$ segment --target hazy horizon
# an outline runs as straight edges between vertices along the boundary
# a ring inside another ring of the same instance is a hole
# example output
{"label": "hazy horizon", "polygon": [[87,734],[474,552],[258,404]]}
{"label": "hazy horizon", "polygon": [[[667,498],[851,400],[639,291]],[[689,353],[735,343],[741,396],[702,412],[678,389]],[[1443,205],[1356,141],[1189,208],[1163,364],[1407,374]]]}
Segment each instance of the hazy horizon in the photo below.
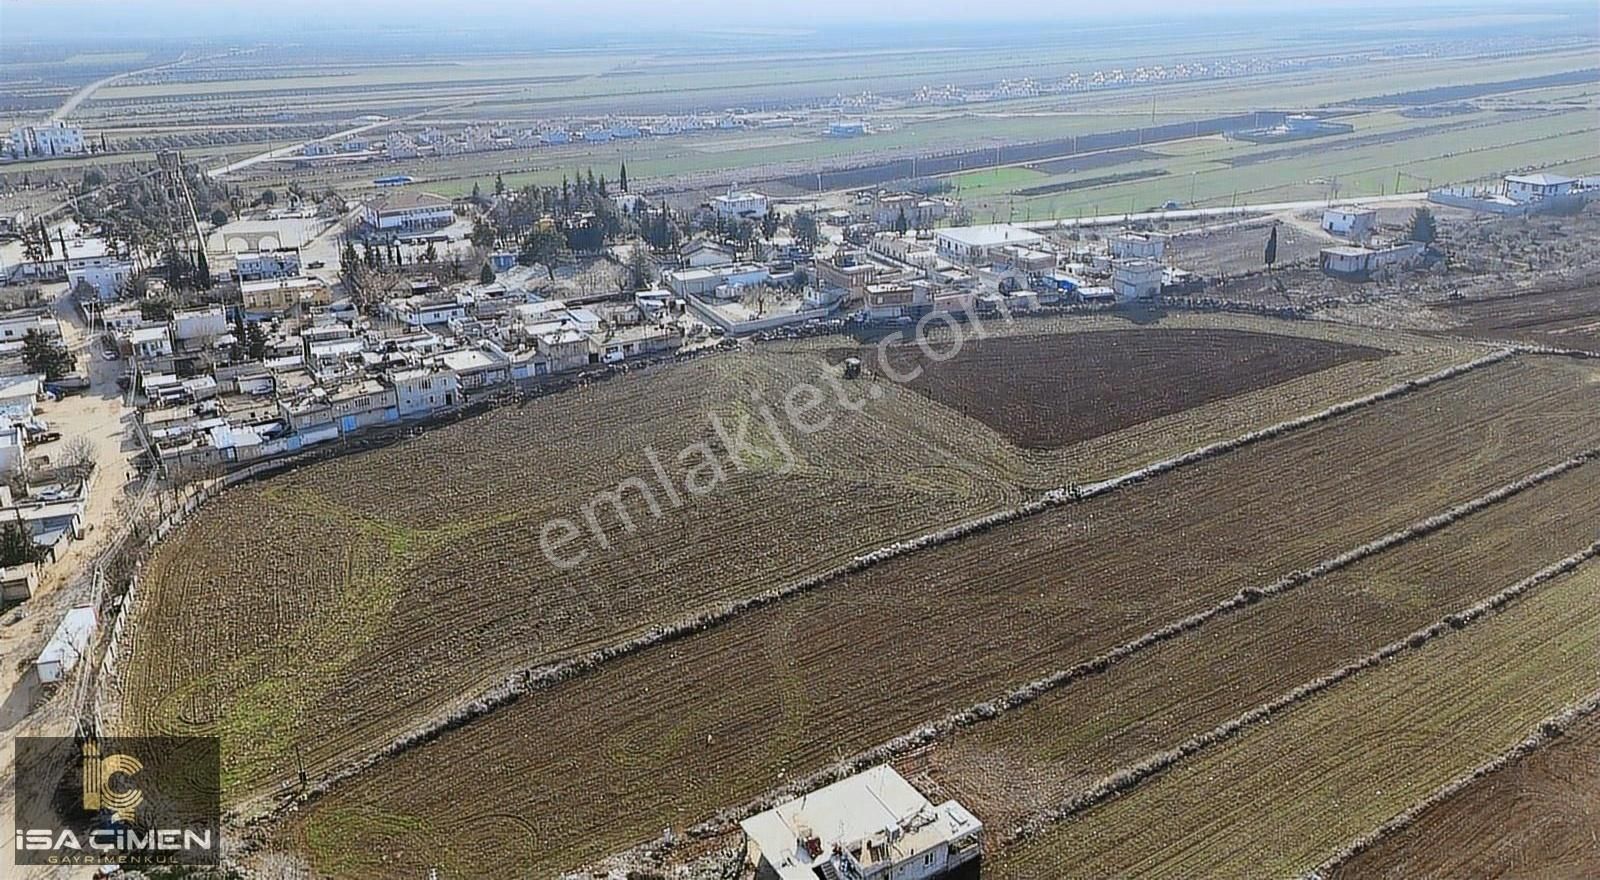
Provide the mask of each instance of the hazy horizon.
{"label": "hazy horizon", "polygon": [[1244,14],[1271,14],[1280,19],[1348,11],[1399,19],[1417,10],[1459,9],[1520,18],[1584,8],[1585,4],[1573,2],[1521,4],[1495,0],[1419,0],[1400,10],[1384,0],[1308,0],[1288,8],[1276,0],[1214,0],[1201,9],[1180,0],[1125,0],[1114,7],[1065,3],[1049,9],[1027,6],[994,9],[956,0],[883,0],[870,4],[837,0],[767,3],[756,9],[730,0],[687,0],[670,4],[617,0],[598,0],[580,6],[548,3],[507,5],[493,0],[460,0],[449,4],[352,0],[333,6],[313,0],[276,0],[270,3],[208,0],[0,0],[0,40],[36,43],[79,42],[109,39],[183,40],[246,37],[256,41],[313,42],[328,34],[356,30],[374,34],[486,34],[501,39],[516,37],[538,46],[578,33],[632,34],[643,37],[676,32],[788,31],[802,33],[850,25],[894,25],[901,28],[1038,23],[1142,23],[1163,19],[1223,18]]}

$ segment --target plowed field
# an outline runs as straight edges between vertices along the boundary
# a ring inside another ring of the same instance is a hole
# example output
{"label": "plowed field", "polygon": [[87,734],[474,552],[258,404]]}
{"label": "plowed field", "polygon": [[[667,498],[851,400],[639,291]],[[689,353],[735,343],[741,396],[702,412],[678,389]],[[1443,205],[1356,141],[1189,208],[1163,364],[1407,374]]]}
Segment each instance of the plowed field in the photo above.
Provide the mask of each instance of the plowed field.
{"label": "plowed field", "polygon": [[[1590,563],[1503,610],[1349,679],[1324,694],[1191,759],[985,864],[985,874],[1006,880],[1121,877],[1162,878],[1224,877],[1253,878],[1297,876],[1313,868],[1348,840],[1374,828],[1433,791],[1530,735],[1541,720],[1591,693],[1600,677],[1600,567]],[[1454,876],[1493,876],[1469,871]]]}
{"label": "plowed field", "polygon": [[1423,813],[1413,825],[1349,861],[1333,876],[1339,880],[1443,880],[1466,877],[1521,877],[1584,878],[1600,876],[1600,742],[1600,715],[1590,715],[1558,740],[1488,776]]}
{"label": "plowed field", "polygon": [[[335,876],[405,876],[400,866],[431,865],[451,877],[498,868],[544,877],[697,820],[950,711],[1089,657],[1158,626],[1488,491],[1600,441],[1600,425],[1592,418],[1600,393],[1591,364],[1521,358],[1113,493],[874,567],[816,592],[742,615],[727,624],[628,656],[524,699],[362,774],[292,818],[287,839]],[[457,833],[473,838],[471,850],[449,842]],[[514,803],[502,793],[516,779]]]}
{"label": "plowed field", "polygon": [[911,346],[892,347],[889,362],[901,376],[917,371],[909,386],[944,405],[977,419],[1022,448],[1051,449],[1103,435],[1149,420],[1353,361],[1377,359],[1384,351],[1321,340],[1236,331],[1147,329],[1034,337],[1018,336],[974,340],[962,346],[954,358],[936,363]]}

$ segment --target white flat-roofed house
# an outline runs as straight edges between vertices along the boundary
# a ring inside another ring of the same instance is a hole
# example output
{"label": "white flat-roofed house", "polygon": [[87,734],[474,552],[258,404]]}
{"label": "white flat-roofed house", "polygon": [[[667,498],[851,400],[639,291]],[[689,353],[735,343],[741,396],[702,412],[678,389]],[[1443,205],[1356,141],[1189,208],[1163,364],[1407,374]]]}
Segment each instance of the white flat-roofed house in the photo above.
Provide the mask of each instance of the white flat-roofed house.
{"label": "white flat-roofed house", "polygon": [[153,361],[172,356],[173,350],[168,328],[164,325],[136,328],[128,333],[127,340],[135,358],[141,361]]}
{"label": "white flat-roofed house", "polygon": [[58,626],[44,649],[35,660],[34,665],[39,682],[43,684],[51,684],[61,681],[84,657],[98,625],[98,617],[93,605],[81,605],[69,610]]}
{"label": "white flat-roofed house", "polygon": [[101,302],[113,301],[119,297],[124,284],[134,275],[134,264],[117,253],[102,238],[72,239],[67,243],[65,267],[69,291],[91,290],[93,298]]}
{"label": "white flat-roofed house", "polygon": [[1336,277],[1357,280],[1364,280],[1373,273],[1392,266],[1405,266],[1417,260],[1422,254],[1425,246],[1414,242],[1402,242],[1383,247],[1344,246],[1323,248],[1319,254],[1319,266],[1324,273]]}
{"label": "white flat-roofed house", "polygon": [[488,352],[476,349],[463,349],[438,355],[439,363],[456,375],[461,390],[470,391],[503,383],[509,380],[509,366],[506,361]]}
{"label": "white flat-roofed house", "polygon": [[1153,260],[1133,259],[1117,261],[1113,267],[1111,286],[1116,293],[1118,301],[1126,302],[1154,297],[1159,294],[1164,273],[1164,265]]}
{"label": "white flat-roofed house", "polygon": [[982,822],[954,799],[935,806],[889,765],[880,765],[743,820],[740,825],[749,844],[747,856],[758,880],[816,880],[820,877],[851,878],[855,880],[936,880],[973,865],[981,856]]}
{"label": "white flat-roofed house", "polygon": [[711,201],[711,205],[718,217],[727,220],[747,219],[759,217],[766,214],[769,206],[769,199],[762,193],[751,191],[739,191],[731,189],[728,193],[714,197]]}
{"label": "white flat-roofed house", "polygon": [[449,370],[422,367],[396,371],[390,375],[396,396],[399,417],[406,418],[426,414],[456,405],[460,397],[460,388],[457,376]]}
{"label": "white flat-roofed house", "polygon": [[99,302],[110,302],[119,299],[126,283],[136,274],[133,262],[119,259],[88,264],[80,268],[74,268],[69,264],[67,271],[69,290],[84,296],[83,291],[88,291],[87,296]]}
{"label": "white flat-roofed house", "polygon": [[299,276],[301,272],[301,256],[298,248],[279,248],[281,249],[240,253],[235,256],[236,270],[241,281],[255,281]]}
{"label": "white flat-roofed house", "polygon": [[193,309],[176,312],[172,320],[172,334],[175,341],[192,347],[197,343],[204,346],[229,333],[231,328],[224,309],[219,306],[207,308]]}
{"label": "white flat-roofed house", "polygon": [[1321,222],[1321,228],[1328,233],[1356,241],[1365,241],[1377,226],[1377,210],[1368,208],[1344,207],[1330,207],[1324,211]]}
{"label": "white flat-roofed house", "polygon": [[46,309],[29,309],[0,316],[0,342],[8,342],[19,341],[25,338],[28,332],[37,332],[49,338],[60,338],[61,332],[57,319]]}
{"label": "white flat-roofed house", "polygon": [[1506,197],[1520,203],[1531,203],[1572,194],[1578,182],[1576,178],[1550,173],[1537,173],[1524,175],[1509,175],[1504,178],[1504,189]]}
{"label": "white flat-roofed house", "polygon": [[975,226],[953,227],[936,230],[935,234],[936,248],[941,257],[958,262],[973,265],[989,261],[992,253],[1009,246],[1034,247],[1043,241],[1043,236],[1029,230],[1008,224],[991,224]]}
{"label": "white flat-roofed house", "polygon": [[1109,250],[1114,259],[1138,259],[1159,260],[1163,259],[1167,240],[1165,236],[1131,232],[1125,232],[1110,239]]}
{"label": "white flat-roofed house", "polygon": [[426,326],[445,324],[453,320],[467,317],[467,305],[454,297],[433,299],[421,294],[397,301],[391,301],[385,304],[385,308],[397,319],[409,327],[414,329]]}
{"label": "white flat-roofed house", "polygon": [[630,357],[674,350],[681,346],[683,341],[682,335],[675,327],[647,326],[624,328],[590,336],[590,350],[601,363],[615,363]]}
{"label": "white flat-roofed house", "polygon": [[434,229],[450,225],[455,219],[452,203],[444,197],[424,192],[399,191],[381,194],[371,199],[361,207],[362,220],[369,228],[379,231],[407,232]]}

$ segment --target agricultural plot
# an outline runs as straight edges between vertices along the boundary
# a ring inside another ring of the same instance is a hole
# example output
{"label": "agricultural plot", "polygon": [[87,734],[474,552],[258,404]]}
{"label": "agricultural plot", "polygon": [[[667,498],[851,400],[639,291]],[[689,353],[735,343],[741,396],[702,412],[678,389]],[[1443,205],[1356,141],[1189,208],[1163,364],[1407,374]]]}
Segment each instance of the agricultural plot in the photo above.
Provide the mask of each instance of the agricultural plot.
{"label": "agricultural plot", "polygon": [[[1272,385],[1353,360],[1382,358],[1384,351],[1320,340],[1233,331],[1147,329],[978,340],[963,346],[956,358],[934,363],[912,345],[891,349],[888,363],[901,375],[917,375],[908,385],[937,402],[980,421],[1016,445],[1030,449],[1051,449],[1110,433],[1147,420]],[[1145,388],[1147,393],[1129,396],[1127,387]],[[876,351],[862,353],[869,364]]]}
{"label": "agricultural plot", "polygon": [[[875,566],[813,592],[739,615],[720,626],[618,658],[574,679],[548,687],[363,772],[288,819],[284,842],[310,855],[318,870],[337,876],[400,876],[397,865],[437,865],[445,877],[501,868],[544,877],[702,819],[1002,690],[1079,662],[1145,632],[1489,490],[1600,440],[1591,364],[1521,358],[1111,493]],[[514,809],[494,795],[510,777],[521,781]]]}
{"label": "agricultural plot", "polygon": [[1600,657],[1593,648],[1600,635],[1600,567],[1591,562],[1504,609],[1343,681],[1316,698],[1174,766],[1166,772],[1006,852],[985,868],[998,878],[1145,877],[1283,877],[1308,872],[1338,848],[1529,735],[1541,721],[1591,693],[1600,674]]}
{"label": "agricultural plot", "polygon": [[1600,352],[1600,288],[1587,287],[1546,293],[1531,293],[1444,304],[1435,309],[1449,320],[1460,322],[1453,332],[1489,339],[1505,339],[1541,345]]}
{"label": "agricultural plot", "polygon": [[[1336,180],[1340,197],[1393,192],[1397,184],[1403,189],[1421,189],[1432,183],[1475,180],[1498,175],[1511,169],[1593,159],[1596,124],[1591,110],[1566,108],[1552,111],[1517,114],[1482,112],[1466,118],[1409,119],[1388,111],[1346,118],[1357,126],[1353,134],[1298,142],[1291,146],[1252,145],[1237,141],[1206,139],[1209,150],[1161,150],[1179,155],[1118,165],[1112,174],[1061,175],[1016,188],[1020,197],[1059,185],[1057,194],[1037,194],[1014,208],[1028,218],[1068,217],[1145,209],[1172,199],[1201,206],[1224,206],[1237,202],[1269,202],[1328,197]],[[975,203],[974,210],[980,217],[1007,205]]]}
{"label": "agricultural plot", "polygon": [[[1382,349],[1392,353],[1380,359],[1358,359],[1252,391],[1247,391],[1139,422],[1108,434],[1053,449],[1019,450],[1027,461],[1031,489],[1042,490],[1069,483],[1108,478],[1136,468],[1176,450],[1186,450],[1218,442],[1346,400],[1372,393],[1478,356],[1480,347],[1371,328],[1352,328],[1322,322],[1284,321],[1244,316],[1176,313],[1145,315],[1134,320],[1113,316],[1078,316],[1068,319],[1037,317],[984,324],[985,340],[1010,336],[1038,337],[1124,331],[1134,327],[1175,331],[1256,333],[1321,341],[1344,347]],[[772,349],[816,353],[835,361],[847,353],[833,340],[823,338],[773,344]],[[1200,369],[1209,353],[1196,348],[1175,371]],[[947,336],[934,327],[928,329],[931,351],[950,351]],[[1159,393],[1158,384],[1124,389],[1138,396]],[[986,435],[990,429],[977,419],[967,419],[968,431]],[[896,385],[892,393],[925,396]],[[876,365],[876,353],[866,364]]]}
{"label": "agricultural plot", "polygon": [[[812,574],[868,549],[944,524],[1015,504],[1021,498],[1006,475],[1016,465],[998,443],[974,435],[930,405],[913,412],[891,402],[858,414],[841,411],[831,429],[812,435],[766,431],[754,393],[777,405],[802,380],[826,389],[822,359],[753,356],[715,358],[676,366],[655,377],[572,392],[433,432],[385,450],[340,458],[229,493],[179,532],[149,566],[127,689],[128,723],[133,730],[207,730],[223,736],[228,788],[235,796],[290,770],[294,748],[314,767],[373,748],[423,718],[469,698],[519,668],[625,638],[648,626]],[[556,558],[582,564],[560,569],[540,550],[546,527],[561,518],[575,531]],[[735,439],[743,429],[748,442],[725,445],[709,422],[713,413]],[[253,534],[259,552],[237,552],[237,535]],[[691,496],[689,478],[715,491]],[[721,484],[700,449],[720,463]],[[572,432],[589,439],[575,453]]]}
{"label": "agricultural plot", "polygon": [[[1184,414],[1133,403],[1120,424],[1101,424],[1100,451],[1068,447],[1043,460],[948,407],[894,385],[858,415],[836,407],[837,423],[815,436],[784,428],[782,444],[766,428],[755,393],[773,409],[798,382],[815,383],[833,398],[824,350],[727,356],[675,366],[652,377],[565,394],[435,432],[389,449],[333,460],[231,492],[180,532],[151,563],[139,612],[141,631],[125,689],[130,729],[208,731],[224,737],[229,791],[237,798],[291,772],[295,749],[313,770],[362,754],[428,718],[460,706],[514,672],[627,639],[650,627],[814,575],[884,544],[1015,504],[1094,462],[1097,476],[1186,448],[1207,432],[1248,430],[1422,373],[1463,353],[1425,346],[1378,360],[1351,363],[1282,383],[1277,407],[1245,407],[1225,421],[1207,411],[1235,408],[1197,393],[1195,424],[1182,429]],[[751,443],[719,489],[703,498],[666,495],[660,480],[681,487],[698,458],[674,459],[698,442],[728,461],[711,415],[732,433],[752,419]],[[580,533],[561,558],[582,555],[580,566],[561,570],[542,554],[540,539],[553,518],[570,520]],[[1155,348],[1177,371],[1203,371],[1209,344]],[[1341,342],[1268,336],[1281,349],[1343,350]],[[575,429],[599,438],[578,455],[556,453]],[[232,536],[259,533],[263,554],[232,553]],[[1123,392],[1132,401],[1160,392],[1168,409],[1175,398],[1157,381]],[[1098,351],[1098,332],[1074,335]],[[1359,377],[1338,372],[1357,365],[1374,370]],[[772,517],[751,522],[749,510],[772,511]],[[1383,341],[1404,350],[1403,337]]]}
{"label": "agricultural plot", "polygon": [[1600,877],[1600,801],[1600,715],[1591,715],[1550,744],[1477,781],[1445,801],[1426,810],[1414,824],[1345,863],[1332,877],[1336,880],[1440,880],[1461,876]]}
{"label": "agricultural plot", "polygon": [[909,773],[925,772],[937,787],[985,817],[993,851],[1012,828],[1081,794],[1120,768],[1168,749],[1335,671],[1475,603],[1584,548],[1595,539],[1593,524],[1600,515],[1600,462],[1591,461],[1422,537],[1396,546],[1158,644],[1105,670],[1060,688],[1024,708],[961,732],[903,768]]}

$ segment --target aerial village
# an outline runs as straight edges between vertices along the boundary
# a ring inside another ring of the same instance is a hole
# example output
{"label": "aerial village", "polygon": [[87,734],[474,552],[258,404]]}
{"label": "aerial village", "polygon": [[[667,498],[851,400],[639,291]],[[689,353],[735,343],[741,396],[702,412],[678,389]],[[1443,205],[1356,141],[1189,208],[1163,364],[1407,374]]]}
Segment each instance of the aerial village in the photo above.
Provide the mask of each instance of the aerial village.
{"label": "aerial village", "polygon": [[[1272,296],[1242,297],[1227,285],[1238,264],[1298,265],[1303,275],[1352,286],[1446,263],[1431,208],[1484,216],[1522,216],[1582,206],[1598,188],[1593,180],[1546,174],[1508,175],[1497,188],[1430,192],[1426,205],[1348,203],[1189,210],[1175,202],[1119,217],[1010,222],[976,217],[951,193],[931,188],[862,188],[825,203],[731,187],[691,204],[629,192],[625,163],[613,183],[589,170],[557,186],[504,187],[451,200],[386,178],[357,198],[290,188],[247,195],[215,184],[176,153],[165,152],[155,170],[108,194],[87,192],[66,221],[7,217],[4,231],[15,256],[0,266],[7,309],[0,317],[0,466],[9,481],[0,488],[0,578],[8,606],[30,598],[41,576],[116,503],[114,485],[224,486],[297,461],[363,448],[517,398],[615,378],[655,364],[795,335],[919,328],[934,319],[969,321],[1046,314],[1180,307],[1303,317],[1306,308]],[[35,665],[41,685],[62,681],[95,634],[96,619],[69,611]],[[149,202],[161,220],[135,219],[115,206],[131,197]],[[964,818],[951,812],[952,835],[965,836]],[[90,479],[109,464],[126,472]],[[60,145],[33,132],[24,141]],[[131,410],[129,425],[106,420]]]}
{"label": "aerial village", "polygon": [[[375,428],[437,419],[489,397],[563,380],[582,381],[767,334],[836,330],[842,322],[909,324],[940,313],[964,318],[1115,307],[1203,293],[1214,279],[1176,263],[1164,234],[1132,214],[1122,226],[1079,235],[1057,222],[977,223],[955,198],[912,191],[867,190],[832,208],[733,188],[684,211],[627,191],[626,165],[614,184],[590,174],[560,188],[505,190],[453,200],[410,188],[379,187],[361,201],[268,192],[210,235],[194,221],[201,249],[149,258],[116,238],[111,225],[66,225],[50,230],[16,219],[28,256],[0,270],[14,287],[65,281],[70,301],[94,337],[89,357],[119,366],[118,387],[136,407],[148,464],[169,478],[192,479],[303,451]],[[30,403],[87,388],[84,370],[38,371],[23,362],[24,338],[62,339],[61,324],[47,306],[26,302],[0,317],[0,349],[10,369],[1,401],[12,427],[0,442],[0,461],[13,476],[29,467],[29,447],[54,433]],[[1378,208],[1336,205],[1319,212],[1328,243],[1316,253],[1323,274],[1353,280],[1439,258],[1430,235],[1408,235],[1410,227],[1380,224]],[[1441,193],[1451,204],[1493,213],[1524,212],[1590,193],[1576,178],[1509,176],[1499,193]],[[173,196],[189,201],[181,155],[163,154]],[[36,530],[53,535],[64,520],[47,504]],[[311,230],[291,244],[286,230],[296,219]]]}

